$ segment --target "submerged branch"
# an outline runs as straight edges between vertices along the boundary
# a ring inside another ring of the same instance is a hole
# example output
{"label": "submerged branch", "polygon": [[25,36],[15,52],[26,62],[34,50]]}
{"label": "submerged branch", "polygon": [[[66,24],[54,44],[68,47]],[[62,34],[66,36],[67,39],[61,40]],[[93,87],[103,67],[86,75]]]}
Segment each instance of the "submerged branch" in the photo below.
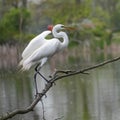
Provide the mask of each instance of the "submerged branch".
{"label": "submerged branch", "polygon": [[112,63],[116,61],[120,60],[120,57],[119,57],[109,60],[103,62],[92,66],[90,67],[89,67],[79,70],[74,71],[76,70],[61,70],[55,71],[55,72],[51,78],[50,77],[50,82],[46,84],[45,88],[43,89],[41,93],[37,94],[34,100],[33,101],[28,107],[20,109],[14,110],[12,112],[4,114],[5,115],[0,116],[0,120],[6,120],[13,117],[18,114],[25,114],[29,112],[33,111],[38,102],[42,100],[43,96],[47,95],[46,94],[52,86],[54,82],[60,79],[71,76],[78,74],[89,74],[85,72],[87,72],[96,68],[103,66],[107,64]]}

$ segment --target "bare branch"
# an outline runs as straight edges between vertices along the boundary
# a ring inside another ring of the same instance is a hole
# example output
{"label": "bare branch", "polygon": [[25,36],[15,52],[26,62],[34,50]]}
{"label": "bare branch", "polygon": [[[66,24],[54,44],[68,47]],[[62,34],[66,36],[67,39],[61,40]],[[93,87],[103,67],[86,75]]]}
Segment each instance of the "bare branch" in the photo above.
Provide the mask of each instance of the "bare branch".
{"label": "bare branch", "polygon": [[41,93],[37,94],[37,95],[34,100],[28,107],[20,109],[15,110],[9,113],[7,113],[4,115],[0,116],[0,120],[6,120],[13,117],[18,114],[25,114],[31,111],[33,111],[38,102],[42,100],[43,96],[47,95],[46,94],[52,86],[54,82],[60,79],[71,76],[79,74],[88,74],[85,72],[87,72],[96,68],[103,66],[107,64],[112,63],[116,61],[120,60],[120,57],[119,57],[109,60],[103,62],[93,66],[85,68],[85,69],[74,71],[76,70],[65,70],[55,71],[55,72],[52,77],[51,79],[50,77],[50,82],[46,84],[45,88],[43,89]]}
{"label": "bare branch", "polygon": [[38,102],[41,101],[42,97],[46,95],[47,91],[52,87],[52,83],[50,81],[45,87],[42,92],[42,93],[37,94],[37,95],[34,100],[27,108],[17,109],[9,113],[8,112],[4,115],[0,116],[0,120],[6,120],[13,117],[18,114],[25,114],[31,111],[33,111],[33,110]]}
{"label": "bare branch", "polygon": [[[65,71],[61,70],[63,71],[56,71],[55,76],[58,76],[54,78],[54,75],[53,74],[53,79],[50,80],[54,82],[58,80],[66,77],[75,75],[80,74],[89,74],[85,72],[92,70],[96,68],[101,67],[107,64],[112,63],[116,61],[120,60],[120,57],[116,57],[116,58],[109,60],[107,60],[101,63],[94,65],[90,67],[89,67],[79,70],[74,71],[76,70],[71,71],[73,70],[70,71],[69,69],[69,72],[66,72],[66,69]],[[67,74],[60,75],[59,77],[58,73],[65,73]]]}

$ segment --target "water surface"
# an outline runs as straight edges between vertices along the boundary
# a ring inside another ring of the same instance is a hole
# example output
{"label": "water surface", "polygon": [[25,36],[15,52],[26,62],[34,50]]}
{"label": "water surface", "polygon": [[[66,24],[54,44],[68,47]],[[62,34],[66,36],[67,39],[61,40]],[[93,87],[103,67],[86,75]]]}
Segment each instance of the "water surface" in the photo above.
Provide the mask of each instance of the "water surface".
{"label": "water surface", "polygon": [[[120,120],[120,114],[119,116],[120,110],[120,63],[119,61],[112,64],[106,65],[106,66],[89,71],[89,75],[77,75],[66,78],[56,82],[56,85],[52,87],[48,93],[47,94],[47,98],[44,97],[43,100],[46,120],[53,120],[57,119],[66,120]],[[27,106],[33,101],[34,97],[35,90],[34,86],[33,75],[34,71],[32,70],[29,72],[23,72],[23,73],[16,71],[1,71],[0,74],[0,114],[3,114],[11,111],[18,108],[23,108]],[[39,104],[36,106],[34,111],[27,114],[22,115],[18,115],[12,118],[11,120],[42,120],[42,112],[43,114],[41,103],[40,101]],[[47,77],[51,72],[51,68],[48,63],[42,70],[42,73]],[[43,88],[45,84],[43,80],[41,80],[38,76],[38,80],[39,92]],[[69,66],[69,65],[63,66],[65,65],[58,65],[62,68]],[[92,61],[91,65],[95,64]]]}

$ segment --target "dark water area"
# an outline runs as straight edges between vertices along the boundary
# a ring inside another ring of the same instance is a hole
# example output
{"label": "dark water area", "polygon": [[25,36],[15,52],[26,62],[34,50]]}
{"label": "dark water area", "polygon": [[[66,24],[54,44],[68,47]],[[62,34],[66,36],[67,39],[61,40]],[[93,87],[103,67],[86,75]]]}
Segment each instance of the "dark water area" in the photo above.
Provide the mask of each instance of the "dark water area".
{"label": "dark water area", "polygon": [[[90,71],[88,75],[84,74],[77,75],[73,76],[57,81],[55,86],[53,86],[47,94],[47,98],[44,97],[43,100],[45,112],[45,116],[46,120],[54,120],[58,119],[63,120],[120,120],[119,112],[120,114],[120,61],[110,64],[104,66]],[[25,72],[20,72],[16,67],[19,61],[20,55],[17,59],[17,62],[15,62],[14,69],[10,68],[6,70],[5,68],[0,70],[0,115],[1,115],[14,110],[15,109],[22,108],[26,107],[31,104],[35,96],[35,90],[33,78],[34,71],[33,69],[29,71]],[[89,50],[83,54],[81,54],[80,49],[75,49],[71,51],[66,50],[58,55],[54,56],[51,61],[48,62],[41,71],[43,75],[47,77],[53,72],[55,68],[60,69],[77,69],[87,67],[111,58],[115,55],[97,54],[92,54]],[[39,102],[33,111],[29,113],[22,115],[17,115],[10,120],[42,120],[43,113],[42,108],[41,102]],[[38,82],[39,90],[40,91],[44,88],[45,82],[39,77],[37,78]],[[17,48],[18,54],[21,49]]]}

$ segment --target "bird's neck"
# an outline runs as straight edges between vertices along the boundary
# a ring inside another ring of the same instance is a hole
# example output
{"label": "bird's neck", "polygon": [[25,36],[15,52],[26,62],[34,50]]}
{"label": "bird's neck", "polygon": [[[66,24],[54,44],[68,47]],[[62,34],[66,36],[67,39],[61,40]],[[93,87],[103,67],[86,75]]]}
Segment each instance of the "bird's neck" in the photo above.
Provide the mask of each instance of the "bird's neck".
{"label": "bird's neck", "polygon": [[59,49],[61,50],[62,49],[66,48],[68,46],[69,42],[69,41],[68,37],[66,33],[61,31],[62,32],[58,32],[55,30],[51,31],[53,32],[53,36],[57,38],[62,38],[63,40],[63,42],[61,42],[61,45]]}

